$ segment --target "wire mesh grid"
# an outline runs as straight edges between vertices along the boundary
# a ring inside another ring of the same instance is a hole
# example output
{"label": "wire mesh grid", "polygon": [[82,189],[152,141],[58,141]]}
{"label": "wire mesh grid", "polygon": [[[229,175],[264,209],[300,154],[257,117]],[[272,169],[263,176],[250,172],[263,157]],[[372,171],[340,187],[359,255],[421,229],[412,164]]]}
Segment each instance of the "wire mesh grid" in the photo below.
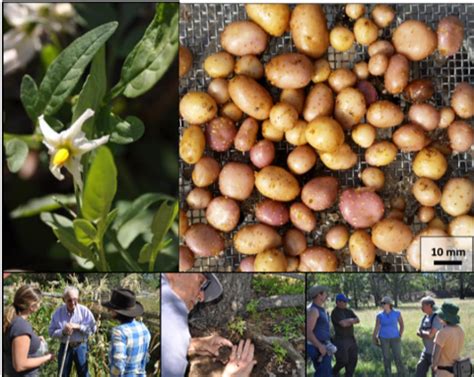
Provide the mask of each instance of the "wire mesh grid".
{"label": "wire mesh grid", "polygon": [[[465,28],[464,42],[461,51],[448,59],[442,59],[436,54],[420,62],[412,62],[410,68],[411,78],[432,78],[436,91],[430,102],[439,108],[449,105],[449,100],[456,84],[463,81],[474,83],[474,4],[395,4],[397,16],[390,29],[384,29],[380,38],[389,39],[394,28],[405,20],[412,19],[422,20],[435,30],[439,19],[449,15],[456,15],[463,21]],[[181,4],[180,15],[180,42],[191,50],[193,57],[193,68],[180,82],[180,97],[192,90],[206,91],[211,80],[203,70],[203,62],[208,55],[222,50],[219,40],[224,27],[232,21],[248,19],[244,6],[237,4]],[[422,228],[415,215],[419,206],[410,194],[410,188],[415,179],[412,169],[413,154],[399,152],[396,161],[383,168],[386,183],[381,195],[387,207],[393,196],[403,196],[407,203],[405,219],[415,233]],[[254,213],[254,205],[263,198],[255,189],[252,197],[241,204],[241,217],[238,228],[226,235],[225,252],[217,257],[197,258],[193,270],[198,271],[235,271],[243,257],[233,248],[232,237],[242,226],[257,222]],[[341,189],[362,186],[360,174],[368,165],[364,160],[364,150],[353,143],[349,135],[346,139],[358,156],[358,165],[347,171],[333,171],[328,169],[319,161],[314,169],[299,179],[302,185],[315,176],[330,175],[338,178]],[[413,271],[405,256],[377,251],[376,264],[369,270],[363,270],[353,263],[347,248],[336,252],[341,262],[339,270],[348,272],[363,271]],[[190,223],[206,223],[205,211],[188,209],[185,200],[187,194],[193,187],[191,179],[192,167],[180,160],[180,174],[179,183],[181,208],[185,209]],[[357,44],[351,50],[341,53],[329,47],[327,57],[332,68],[352,68],[355,62],[368,59],[367,48]],[[344,221],[335,206],[329,210],[317,214],[319,226],[307,237],[308,245],[322,245],[325,232],[332,226]],[[473,151],[450,156],[448,170],[440,184],[444,184],[449,177],[474,176]],[[261,60],[266,63],[275,55],[296,50],[289,34],[285,33],[281,38],[272,38]],[[213,157],[222,164],[229,161],[250,162],[249,156],[233,149],[223,153],[216,153],[207,148],[205,154]],[[346,22],[342,4],[323,5],[329,28],[340,22]],[[276,144],[276,165],[285,166],[287,154],[294,147],[285,142]],[[434,141],[445,141],[446,131],[438,130],[431,135]],[[405,113],[409,105],[399,96],[389,98],[400,105]],[[392,131],[378,129],[378,139],[390,139]],[[438,209],[436,214],[446,222],[450,219]],[[213,196],[219,195],[217,184],[210,187]],[[274,88],[269,88],[275,100],[280,92]],[[180,135],[186,125],[180,119]],[[279,229],[281,235],[289,226],[287,226]]]}

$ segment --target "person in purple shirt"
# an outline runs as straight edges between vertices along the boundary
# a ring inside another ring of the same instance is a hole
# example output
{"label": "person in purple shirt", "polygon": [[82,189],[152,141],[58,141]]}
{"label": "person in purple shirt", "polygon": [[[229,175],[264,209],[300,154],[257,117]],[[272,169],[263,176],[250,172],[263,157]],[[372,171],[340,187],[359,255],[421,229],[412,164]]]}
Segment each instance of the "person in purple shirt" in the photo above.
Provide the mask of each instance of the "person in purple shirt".
{"label": "person in purple shirt", "polygon": [[96,331],[96,323],[92,312],[86,307],[78,303],[79,299],[79,292],[77,288],[69,286],[64,289],[63,300],[65,304],[60,307],[54,312],[49,328],[49,335],[53,338],[58,339],[61,343],[58,355],[58,373],[62,372],[61,377],[69,377],[71,372],[73,362],[74,362],[78,377],[89,377],[87,356],[88,350],[88,337]]}

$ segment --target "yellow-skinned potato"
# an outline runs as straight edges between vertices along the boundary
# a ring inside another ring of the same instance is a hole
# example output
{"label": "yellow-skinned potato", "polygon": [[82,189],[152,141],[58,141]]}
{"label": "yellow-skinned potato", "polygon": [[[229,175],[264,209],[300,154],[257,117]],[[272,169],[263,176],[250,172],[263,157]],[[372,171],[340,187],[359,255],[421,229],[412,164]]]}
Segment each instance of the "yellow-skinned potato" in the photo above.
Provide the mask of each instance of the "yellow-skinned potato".
{"label": "yellow-skinned potato", "polygon": [[326,58],[322,58],[317,60],[314,62],[314,68],[313,73],[312,80],[314,83],[318,83],[326,81],[329,77],[331,73],[331,68],[329,63]]}
{"label": "yellow-skinned potato", "polygon": [[208,94],[215,100],[218,105],[222,105],[228,102],[230,98],[229,96],[228,89],[228,81],[222,78],[217,78],[213,80],[209,83],[208,90]]}
{"label": "yellow-skinned potato", "polygon": [[469,236],[474,237],[474,217],[469,215],[462,215],[457,217],[456,217],[449,223],[448,230],[450,236]]}
{"label": "yellow-skinned potato", "polygon": [[294,176],[286,170],[277,166],[267,166],[255,174],[255,185],[258,191],[264,196],[277,201],[287,202],[295,199],[300,194],[300,187],[298,182]]}
{"label": "yellow-skinned potato", "polygon": [[442,56],[451,56],[458,52],[462,45],[464,37],[464,26],[462,21],[458,17],[454,16],[447,16],[439,21],[437,29],[438,49]]}
{"label": "yellow-skinned potato", "polygon": [[269,82],[273,85],[281,89],[296,89],[305,87],[311,80],[313,73],[313,65],[309,58],[302,54],[298,53],[286,53],[273,57],[265,66],[265,74]]}
{"label": "yellow-skinned potato", "polygon": [[330,73],[328,80],[328,82],[331,88],[337,93],[338,93],[344,89],[355,85],[357,78],[354,72],[346,68],[339,68]]}
{"label": "yellow-skinned potato", "polygon": [[235,235],[233,241],[234,246],[237,251],[243,254],[251,255],[260,253],[268,249],[279,247],[282,243],[281,237],[273,227],[263,224],[253,224],[249,225],[246,225],[240,229]]}
{"label": "yellow-skinned potato", "polygon": [[344,143],[337,150],[333,152],[320,152],[319,156],[324,165],[330,169],[335,171],[342,170],[346,170],[351,168],[357,164],[357,154],[353,152],[349,145]]}
{"label": "yellow-skinned potato", "polygon": [[303,88],[299,88],[301,89],[283,89],[280,95],[280,100],[281,102],[285,102],[289,104],[294,107],[298,114],[301,114],[303,110],[306,96]]}
{"label": "yellow-skinned potato", "polygon": [[305,135],[308,143],[320,152],[335,152],[344,142],[344,133],[340,124],[332,118],[327,116],[320,116],[307,124]]}
{"label": "yellow-skinned potato", "polygon": [[210,55],[205,59],[204,64],[204,69],[208,75],[212,78],[225,78],[229,76],[233,72],[234,68],[235,61],[233,56],[226,52],[223,51]]}
{"label": "yellow-skinned potato", "polygon": [[250,21],[238,21],[227,24],[221,35],[221,44],[224,49],[225,50],[235,56],[254,55],[260,55],[266,49],[268,41],[268,36],[262,28],[256,24]]}
{"label": "yellow-skinned potato", "polygon": [[298,112],[294,108],[294,107],[287,103],[283,102],[279,102],[273,106],[270,112],[270,121],[273,126],[278,129],[284,132],[289,130],[293,128],[296,123],[298,119]]}
{"label": "yellow-skinned potato", "polygon": [[231,101],[223,105],[220,111],[220,115],[228,118],[235,122],[239,121],[242,118],[243,114],[242,110],[235,104]]}
{"label": "yellow-skinned potato", "polygon": [[372,188],[377,191],[381,190],[384,186],[385,178],[384,174],[382,170],[374,167],[367,167],[362,171],[361,175],[361,179],[363,183],[366,187]]}
{"label": "yellow-skinned potato", "polygon": [[245,55],[238,59],[235,64],[234,69],[235,73],[239,75],[245,75],[257,80],[263,77],[264,73],[264,69],[263,65],[257,57],[253,55]]}
{"label": "yellow-skinned potato", "polygon": [[254,272],[286,272],[288,265],[287,259],[285,255],[277,249],[269,249],[257,254],[255,259],[254,266]]}
{"label": "yellow-skinned potato", "polygon": [[297,256],[288,256],[290,257],[286,257],[288,264],[288,266],[286,272],[297,272],[298,270],[299,262],[300,264],[299,257]]}
{"label": "yellow-skinned potato", "polygon": [[374,42],[368,47],[368,53],[370,57],[371,57],[377,54],[382,54],[388,56],[386,57],[390,57],[394,54],[395,50],[393,46],[389,41],[383,40],[378,40]]}
{"label": "yellow-skinned potato", "polygon": [[188,218],[185,211],[184,210],[180,208],[179,211],[179,236],[184,239],[184,235],[189,227],[189,223]]}
{"label": "yellow-skinned potato", "polygon": [[419,178],[412,187],[412,192],[418,202],[424,206],[431,207],[435,206],[440,202],[441,198],[441,191],[436,183],[430,179],[426,178]]}
{"label": "yellow-skinned potato", "polygon": [[356,76],[358,80],[365,80],[369,77],[368,63],[364,61],[360,61],[355,64],[353,68],[353,71]]}
{"label": "yellow-skinned potato", "polygon": [[271,122],[267,118],[262,124],[262,135],[264,138],[269,140],[273,142],[277,142],[282,141],[285,135],[285,132],[273,126]]}
{"label": "yellow-skinned potato", "polygon": [[357,3],[355,4],[347,4],[345,7],[345,12],[347,16],[354,20],[356,20],[364,15],[366,11],[366,8],[364,4]]}
{"label": "yellow-skinned potato", "polygon": [[207,122],[214,118],[217,112],[217,105],[215,101],[209,94],[202,92],[188,92],[181,100],[179,105],[180,113],[183,119],[187,122],[191,124],[202,124]]}
{"label": "yellow-skinned potato", "polygon": [[365,158],[368,164],[374,166],[384,166],[388,165],[396,159],[397,153],[397,147],[392,143],[388,141],[382,141],[380,142],[376,142],[365,151]]}
{"label": "yellow-skinned potato", "polygon": [[349,232],[344,225],[336,225],[331,228],[327,233],[325,237],[326,245],[332,249],[339,250],[343,249],[346,245],[349,239]]}
{"label": "yellow-skinned potato", "polygon": [[381,28],[384,28],[390,25],[393,20],[394,20],[395,16],[395,12],[391,6],[384,4],[377,4],[372,10],[371,15],[376,25]]}
{"label": "yellow-skinned potato", "polygon": [[326,18],[321,5],[317,4],[300,4],[295,7],[291,15],[290,24],[291,35],[297,49],[312,58],[318,58],[325,54],[329,45],[329,36]]}
{"label": "yellow-skinned potato", "polygon": [[353,46],[354,42],[354,35],[351,30],[343,26],[336,26],[331,30],[329,38],[330,38],[330,43],[333,48],[337,51],[343,52],[349,50]]}
{"label": "yellow-skinned potato", "polygon": [[424,177],[429,178],[433,180],[437,180],[441,178],[445,173],[447,169],[447,162],[444,156],[439,150],[432,147],[428,147],[421,150],[416,156],[413,162],[413,172],[419,177]]}
{"label": "yellow-skinned potato", "polygon": [[393,141],[401,151],[406,152],[411,152],[418,151],[425,147],[430,141],[421,127],[415,124],[410,123],[402,126],[397,129],[392,136]]}
{"label": "yellow-skinned potato", "polygon": [[359,124],[352,129],[351,134],[352,139],[355,143],[363,148],[368,148],[374,143],[376,135],[376,129],[369,124]]}
{"label": "yellow-skinned potato", "polygon": [[402,123],[404,115],[400,107],[389,101],[385,100],[382,100],[375,102],[370,105],[366,115],[368,123],[376,127],[381,128],[388,128],[396,126]]}
{"label": "yellow-skinned potato", "polygon": [[272,97],[266,89],[253,79],[249,77],[241,75],[238,75],[231,79],[228,86],[229,94],[232,100],[242,111],[258,120],[264,120],[268,118],[273,104]]}
{"label": "yellow-skinned potato", "polygon": [[314,149],[310,146],[306,145],[302,145],[297,147],[289,153],[287,159],[287,163],[288,167],[292,173],[299,175],[306,173],[312,169],[316,163],[317,159],[317,155]]}
{"label": "yellow-skinned potato", "polygon": [[447,237],[447,233],[444,230],[436,228],[426,228],[419,233],[412,241],[408,247],[406,251],[407,260],[411,266],[417,270],[421,270],[421,236],[428,236]]}
{"label": "yellow-skinned potato", "polygon": [[314,246],[306,249],[300,256],[300,264],[298,270],[301,272],[333,272],[337,270],[338,266],[338,260],[335,254],[325,247]]}
{"label": "yellow-skinned potato", "polygon": [[389,64],[389,56],[388,58],[385,54],[381,54],[379,53],[370,57],[368,64],[368,68],[369,72],[372,76],[379,76],[383,75],[386,71]]}
{"label": "yellow-skinned potato", "polygon": [[256,23],[266,31],[270,35],[278,37],[283,35],[289,26],[290,14],[290,10],[288,4],[246,4],[245,7],[247,13],[250,19]]}
{"label": "yellow-skinned potato", "polygon": [[400,54],[394,54],[390,59],[384,77],[384,84],[387,91],[392,94],[397,94],[402,93],[405,88],[408,84],[409,77],[410,73],[409,68],[409,63],[406,57]]}
{"label": "yellow-skinned potato", "polygon": [[473,183],[467,178],[451,178],[446,184],[443,189],[440,203],[443,210],[451,216],[458,216],[467,214],[472,207],[474,199],[474,190]]}
{"label": "yellow-skinned potato", "polygon": [[304,145],[308,143],[307,142],[305,132],[307,126],[307,122],[303,120],[299,119],[298,121],[297,119],[295,126],[291,129],[285,132],[285,138],[287,142],[293,145],[298,146]]}
{"label": "yellow-skinned potato", "polygon": [[433,207],[429,207],[423,206],[419,208],[417,215],[420,222],[425,223],[429,223],[435,216],[435,211]]}
{"label": "yellow-skinned potato", "polygon": [[409,60],[414,61],[423,60],[434,52],[437,47],[437,34],[427,25],[424,22],[416,20],[407,20],[396,28],[392,35],[392,42],[397,52],[406,56]]}
{"label": "yellow-skinned potato", "polygon": [[355,125],[359,123],[366,113],[366,104],[364,95],[359,90],[352,88],[346,88],[337,94],[334,115],[336,120],[342,125],[344,129],[351,129]]}
{"label": "yellow-skinned potato", "polygon": [[399,220],[391,218],[393,219],[384,219],[375,224],[372,229],[372,241],[375,245],[375,246],[384,251],[394,253],[400,253],[407,249],[413,238],[413,234],[410,228],[406,224]]}
{"label": "yellow-skinned potato", "polygon": [[474,94],[474,86],[473,86],[466,82],[462,82],[457,85],[451,98],[451,106],[454,110],[457,115],[463,119],[467,119],[474,116],[474,100],[473,102]]}
{"label": "yellow-skinned potato", "polygon": [[182,160],[189,164],[194,164],[198,162],[204,154],[205,144],[205,136],[203,131],[200,126],[195,125],[191,125],[184,130],[183,135],[180,141],[179,154]]}
{"label": "yellow-skinned potato", "polygon": [[439,110],[440,115],[440,119],[439,123],[438,128],[446,128],[453,122],[455,118],[455,114],[454,110],[450,107],[444,107]]}
{"label": "yellow-skinned potato", "polygon": [[372,267],[375,261],[376,254],[376,250],[374,245],[369,234],[364,230],[357,230],[350,236],[349,243],[349,248],[351,257],[354,263],[360,267],[366,269]]}
{"label": "yellow-skinned potato", "polygon": [[367,18],[359,18],[356,22],[354,26],[354,33],[356,41],[360,44],[367,46],[376,41],[378,37],[378,27],[374,22]]}
{"label": "yellow-skinned potato", "polygon": [[193,58],[190,50],[185,46],[180,45],[179,50],[179,77],[183,77],[184,76],[188,73],[192,66],[193,60]]}
{"label": "yellow-skinned potato", "polygon": [[307,96],[306,99],[303,111],[303,118],[308,122],[313,120],[319,116],[328,116],[332,115],[334,106],[334,96],[332,91],[325,83],[319,83],[312,87]]}
{"label": "yellow-skinned potato", "polygon": [[451,149],[456,152],[465,152],[469,150],[474,143],[474,128],[464,121],[455,121],[449,125],[447,131]]}

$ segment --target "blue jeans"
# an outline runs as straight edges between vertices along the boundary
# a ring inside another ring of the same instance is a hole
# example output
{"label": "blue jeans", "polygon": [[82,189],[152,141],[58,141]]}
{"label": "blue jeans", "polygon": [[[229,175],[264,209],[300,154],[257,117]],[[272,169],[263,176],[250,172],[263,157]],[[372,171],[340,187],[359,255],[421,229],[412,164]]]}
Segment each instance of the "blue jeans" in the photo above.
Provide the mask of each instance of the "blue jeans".
{"label": "blue jeans", "polygon": [[325,355],[320,362],[318,360],[320,353],[318,349],[311,344],[307,344],[307,356],[312,360],[314,367],[316,371],[313,377],[332,377],[332,369],[331,364],[332,356]]}
{"label": "blue jeans", "polygon": [[[88,350],[88,346],[85,341],[76,347],[68,347],[64,364],[63,372],[61,377],[70,377],[73,362],[74,362],[76,369],[78,377],[89,377],[87,357]],[[63,362],[65,344],[63,342],[60,346],[58,356],[58,375],[61,368],[62,360]]]}

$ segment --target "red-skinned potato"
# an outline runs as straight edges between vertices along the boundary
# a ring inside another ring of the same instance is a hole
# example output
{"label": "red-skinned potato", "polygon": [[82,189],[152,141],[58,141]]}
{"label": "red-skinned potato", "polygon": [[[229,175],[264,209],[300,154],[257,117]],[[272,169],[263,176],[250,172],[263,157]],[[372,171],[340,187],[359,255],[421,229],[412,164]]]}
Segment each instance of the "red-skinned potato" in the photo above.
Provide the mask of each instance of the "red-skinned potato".
{"label": "red-skinned potato", "polygon": [[363,80],[358,82],[356,88],[364,95],[365,101],[367,106],[371,106],[370,105],[378,100],[378,94],[373,84],[366,80]]}
{"label": "red-skinned potato", "polygon": [[433,53],[437,46],[437,37],[433,30],[424,22],[416,20],[407,20],[396,28],[392,35],[392,42],[397,52],[406,56],[410,61],[419,61],[424,59]]}
{"label": "red-skinned potato", "polygon": [[238,151],[245,152],[250,151],[251,147],[255,144],[259,128],[258,124],[256,120],[248,116],[242,123],[239,128],[235,137],[234,142],[235,149],[240,150]]}
{"label": "red-skinned potato", "polygon": [[269,249],[261,252],[256,255],[254,265],[254,272],[287,272],[288,263],[286,257],[282,252],[277,249]]}
{"label": "red-skinned potato", "polygon": [[255,179],[253,170],[246,164],[234,162],[226,163],[219,174],[219,189],[221,194],[237,200],[245,200],[250,196],[253,190]]}
{"label": "red-skinned potato", "polygon": [[462,45],[464,37],[464,26],[462,22],[458,17],[452,16],[447,16],[440,20],[438,24],[437,31],[438,49],[441,55],[446,57],[451,56],[457,53],[460,49]]}
{"label": "red-skinned potato", "polygon": [[416,103],[411,106],[408,113],[408,117],[410,121],[421,126],[425,131],[431,131],[438,127],[440,119],[440,115],[436,108],[433,105],[425,103]]}
{"label": "red-skinned potato", "polygon": [[406,207],[406,203],[405,199],[401,196],[397,196],[393,198],[392,198],[390,202],[390,204],[391,208],[396,209],[403,211],[404,211]]}
{"label": "red-skinned potato", "polygon": [[384,211],[384,204],[382,200],[372,189],[366,188],[351,188],[343,191],[339,200],[339,208],[342,215],[347,222],[354,228],[366,228],[370,227],[379,221],[383,217]]}
{"label": "red-skinned potato", "polygon": [[299,257],[295,256],[296,257],[287,257],[287,261],[288,265],[287,268],[287,272],[297,272],[298,270],[299,264],[300,262]]}
{"label": "red-skinned potato", "polygon": [[238,270],[240,272],[254,272],[254,268],[255,256],[250,256],[243,258],[240,262]]}
{"label": "red-skinned potato", "polygon": [[368,53],[370,57],[380,53],[385,55],[388,57],[392,56],[395,52],[395,50],[393,46],[389,41],[383,40],[378,40],[374,42],[368,47]]}
{"label": "red-skinned potato", "polygon": [[255,209],[255,215],[258,221],[265,224],[276,227],[281,226],[285,224],[289,221],[289,211],[286,205],[280,202],[268,199],[264,199],[264,200],[256,204]]}
{"label": "red-skinned potato", "polygon": [[192,180],[194,184],[198,187],[206,187],[214,183],[217,179],[219,175],[220,171],[220,166],[218,162],[213,158],[208,156],[204,156],[195,164],[193,169],[192,176]]}
{"label": "red-skinned potato", "polygon": [[233,145],[237,130],[233,121],[225,117],[218,117],[207,123],[205,132],[207,145],[209,146],[212,151],[222,152],[226,151]]}
{"label": "red-skinned potato", "polygon": [[250,150],[250,159],[255,166],[260,169],[270,165],[273,161],[275,157],[275,148],[273,142],[266,139],[263,139],[256,143]]}
{"label": "red-skinned potato", "polygon": [[327,232],[325,237],[326,245],[332,249],[339,250],[343,249],[346,245],[349,239],[349,232],[343,224],[334,226]]}
{"label": "red-skinned potato", "polygon": [[188,247],[184,246],[180,246],[179,249],[179,270],[180,272],[189,271],[193,267],[195,259],[194,255],[192,252]]}
{"label": "red-skinned potato", "polygon": [[302,145],[297,147],[291,151],[287,158],[287,163],[288,167],[292,173],[299,175],[304,174],[311,170],[315,166],[317,159],[317,155],[314,149],[310,146],[306,145]]}
{"label": "red-skinned potato", "polygon": [[301,272],[333,272],[337,270],[339,262],[335,254],[328,249],[324,247],[314,246],[306,249],[300,256],[300,264],[298,270]]}
{"label": "red-skinned potato", "polygon": [[196,256],[207,257],[217,256],[224,248],[224,240],[219,233],[219,232],[209,225],[200,223],[198,223],[190,226],[184,236],[186,244]]}
{"label": "red-skinned potato", "polygon": [[474,143],[474,131],[472,127],[466,122],[462,121],[455,121],[449,125],[447,130],[451,149],[456,152],[465,152],[469,150]]}
{"label": "red-skinned potato", "polygon": [[353,262],[359,267],[367,269],[373,266],[374,262],[375,262],[376,252],[375,246],[372,241],[370,235],[364,230],[357,230],[350,236],[349,243],[349,248],[351,257]]}
{"label": "red-skinned potato", "polygon": [[240,215],[240,208],[236,201],[230,198],[220,196],[211,200],[206,210],[206,216],[207,222],[215,228],[223,232],[229,232],[234,229],[237,225],[239,221]]}
{"label": "red-skinned potato", "polygon": [[410,228],[406,224],[399,220],[391,218],[392,219],[384,219],[375,224],[372,229],[372,241],[376,247],[384,251],[394,253],[400,253],[407,249],[413,238],[413,234]]}
{"label": "red-skinned potato", "polygon": [[451,106],[455,112],[458,116],[464,119],[470,118],[474,116],[474,100],[473,102],[474,94],[474,87],[466,82],[462,82],[457,85],[451,98]]}
{"label": "red-skinned potato", "polygon": [[334,177],[316,177],[305,184],[301,192],[301,198],[304,204],[314,211],[322,211],[331,207],[337,201],[338,185],[338,180]]}
{"label": "red-skinned potato", "polygon": [[306,238],[304,234],[301,230],[295,228],[291,228],[286,231],[283,237],[283,246],[285,254],[289,256],[297,256],[301,254],[307,247],[307,243]]}
{"label": "red-skinned potato", "polygon": [[293,225],[297,228],[303,231],[307,232],[311,232],[316,226],[317,221],[315,216],[311,210],[304,204],[300,202],[294,202],[290,207],[290,219]]}
{"label": "red-skinned potato", "polygon": [[260,55],[267,48],[268,37],[264,30],[254,23],[250,21],[237,21],[226,25],[221,35],[221,45],[225,50],[235,56],[254,55]]}
{"label": "red-skinned potato", "polygon": [[405,88],[408,84],[409,77],[410,73],[409,68],[409,63],[406,57],[400,54],[394,54],[390,59],[384,75],[384,85],[386,90],[391,94],[397,94],[402,93]]}
{"label": "red-skinned potato", "polygon": [[281,237],[273,227],[263,224],[250,224],[242,227],[235,235],[233,241],[235,247],[238,252],[243,254],[252,255],[257,254],[269,249],[281,246],[282,241]]}
{"label": "red-skinned potato", "polygon": [[404,90],[404,96],[408,101],[418,103],[424,102],[428,100],[433,96],[434,92],[434,87],[432,81],[429,79],[415,79],[406,86]]}
{"label": "red-skinned potato", "polygon": [[310,83],[313,73],[313,64],[309,58],[302,54],[298,53],[287,53],[275,56],[265,65],[265,74],[267,79],[272,85],[282,89],[293,89],[304,88]]}

